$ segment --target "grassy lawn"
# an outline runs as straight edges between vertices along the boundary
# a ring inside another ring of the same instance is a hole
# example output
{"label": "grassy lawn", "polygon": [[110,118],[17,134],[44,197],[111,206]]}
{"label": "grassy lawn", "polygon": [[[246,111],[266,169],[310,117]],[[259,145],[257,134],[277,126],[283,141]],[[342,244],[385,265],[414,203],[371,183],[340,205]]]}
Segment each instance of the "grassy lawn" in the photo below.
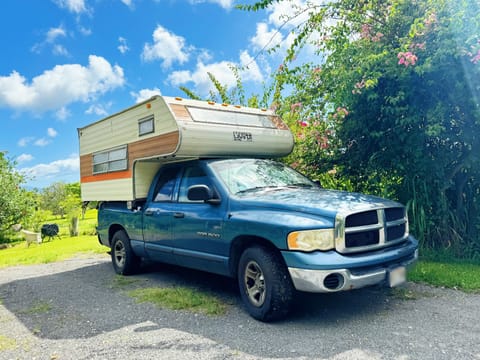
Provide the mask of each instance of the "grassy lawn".
{"label": "grassy lawn", "polygon": [[88,210],[85,219],[81,219],[79,224],[80,236],[74,237],[69,237],[68,219],[52,218],[47,220],[47,223],[55,223],[59,225],[59,232],[60,238],[54,238],[41,244],[32,244],[27,247],[26,242],[21,241],[6,249],[0,250],[0,268],[9,266],[20,265],[26,265],[59,261],[74,257],[80,254],[95,254],[106,253],[109,249],[99,244],[97,236],[95,235],[96,217],[96,210]]}
{"label": "grassy lawn", "polygon": [[420,260],[414,268],[409,274],[409,280],[416,282],[426,283],[431,285],[457,289],[470,292],[480,292],[480,264],[475,264],[466,262],[452,261],[446,261],[442,262],[425,260]]}

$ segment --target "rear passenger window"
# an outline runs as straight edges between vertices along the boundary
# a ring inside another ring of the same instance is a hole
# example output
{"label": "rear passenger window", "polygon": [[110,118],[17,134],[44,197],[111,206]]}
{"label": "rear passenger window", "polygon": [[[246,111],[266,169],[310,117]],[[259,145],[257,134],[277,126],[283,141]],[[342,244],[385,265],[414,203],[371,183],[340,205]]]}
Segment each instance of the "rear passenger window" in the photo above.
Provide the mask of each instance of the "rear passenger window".
{"label": "rear passenger window", "polygon": [[168,202],[173,200],[173,196],[178,173],[180,169],[176,168],[168,168],[162,173],[158,180],[155,190],[154,202]]}

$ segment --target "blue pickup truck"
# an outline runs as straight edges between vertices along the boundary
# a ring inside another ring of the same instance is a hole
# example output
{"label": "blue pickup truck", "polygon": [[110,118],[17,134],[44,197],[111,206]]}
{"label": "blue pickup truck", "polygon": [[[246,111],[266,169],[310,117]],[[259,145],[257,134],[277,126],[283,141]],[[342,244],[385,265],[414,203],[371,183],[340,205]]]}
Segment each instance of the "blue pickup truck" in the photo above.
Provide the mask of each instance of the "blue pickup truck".
{"label": "blue pickup truck", "polygon": [[137,272],[142,259],[173,264],[228,276],[237,279],[242,299],[249,314],[260,321],[272,321],[285,317],[291,308],[295,291],[316,292],[333,292],[349,290],[377,284],[397,286],[406,280],[406,270],[418,257],[418,242],[408,233],[408,222],[405,207],[396,202],[363,194],[326,190],[284,164],[266,159],[200,159],[168,163],[160,168],[151,185],[147,198],[133,201],[109,201],[100,203],[98,217],[99,242],[111,248],[112,265],[118,274],[128,275]]}

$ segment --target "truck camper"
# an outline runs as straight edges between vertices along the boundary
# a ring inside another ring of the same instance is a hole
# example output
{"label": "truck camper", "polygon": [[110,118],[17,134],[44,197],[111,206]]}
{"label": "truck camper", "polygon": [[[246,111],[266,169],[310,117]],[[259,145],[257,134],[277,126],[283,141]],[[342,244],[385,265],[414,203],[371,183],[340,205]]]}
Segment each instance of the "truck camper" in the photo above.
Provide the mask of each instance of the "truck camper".
{"label": "truck camper", "polygon": [[151,181],[161,165],[167,162],[206,157],[236,157],[240,156],[269,158],[284,156],[291,152],[293,145],[293,137],[287,126],[272,111],[218,103],[160,96],[155,96],[149,99],[99,121],[79,129],[81,186],[83,201],[96,201],[133,200],[146,197]]}

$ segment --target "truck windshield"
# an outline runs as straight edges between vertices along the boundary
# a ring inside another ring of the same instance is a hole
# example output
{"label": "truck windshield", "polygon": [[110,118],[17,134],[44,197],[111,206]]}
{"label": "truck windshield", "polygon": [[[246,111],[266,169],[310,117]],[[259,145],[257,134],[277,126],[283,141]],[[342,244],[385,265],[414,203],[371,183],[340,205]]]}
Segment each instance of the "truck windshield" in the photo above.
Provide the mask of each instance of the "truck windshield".
{"label": "truck windshield", "polygon": [[256,159],[231,159],[229,160],[223,160],[210,163],[210,165],[232,194],[239,194],[264,190],[271,190],[289,187],[312,187],[316,186],[313,182],[308,179],[294,170],[280,163],[268,160]]}

